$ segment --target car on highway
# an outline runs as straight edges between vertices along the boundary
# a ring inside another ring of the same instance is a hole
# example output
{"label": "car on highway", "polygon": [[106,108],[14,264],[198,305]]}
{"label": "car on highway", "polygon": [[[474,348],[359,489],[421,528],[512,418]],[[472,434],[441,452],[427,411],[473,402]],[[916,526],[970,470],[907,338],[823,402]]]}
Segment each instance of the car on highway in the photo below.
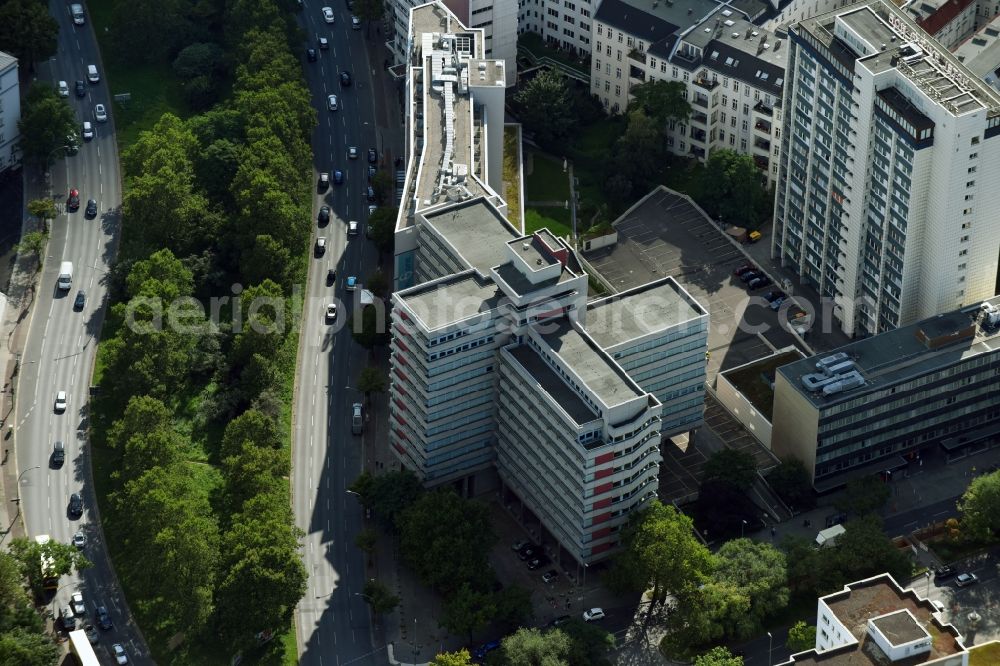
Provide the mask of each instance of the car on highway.
{"label": "car on highway", "polygon": [[369,206],[368,204],[368,214],[370,218],[373,214],[374,214],[378,207],[378,206],[374,204],[370,204]]}
{"label": "car on highway", "polygon": [[327,277],[327,285],[329,286],[334,284],[336,279],[336,270],[332,268],[328,270]]}
{"label": "car on highway", "polygon": [[87,540],[86,534],[82,530],[78,530],[74,535],[72,541],[74,546],[79,549],[82,549],[86,546]]}
{"label": "car on highway", "polygon": [[89,641],[92,645],[96,645],[99,641],[100,637],[99,633],[94,625],[89,623],[84,626],[84,630],[87,637]]}
{"label": "car on highway", "polygon": [[356,276],[348,276],[346,281],[345,290],[352,291],[356,290],[358,282]]}
{"label": "car on highway", "polygon": [[81,311],[85,306],[86,300],[86,296],[85,291],[81,289],[78,291],[74,300],[74,310]]}
{"label": "car on highway", "polygon": [[315,245],[315,253],[317,257],[324,255],[326,250],[326,237],[317,237]]}
{"label": "car on highway", "polygon": [[66,391],[58,391],[55,399],[54,408],[55,413],[63,413],[66,409],[68,400]]}
{"label": "car on highway", "polygon": [[347,151],[347,155],[349,159],[357,159],[358,155],[358,149],[354,146],[350,146]]}
{"label": "car on highway", "polygon": [[309,46],[306,50],[307,62],[317,62],[317,50]]}
{"label": "car on highway", "polygon": [[87,92],[86,83],[82,80],[75,80],[75,95],[81,98],[86,96]]}
{"label": "car on highway", "polygon": [[963,573],[958,575],[955,580],[957,587],[964,587],[972,585],[978,582],[978,578],[975,574],[970,572],[971,573]]}
{"label": "car on highway", "polygon": [[366,189],[366,200],[369,202],[374,202],[376,198],[375,192],[373,188],[369,185]]}
{"label": "car on highway", "polygon": [[327,100],[328,111],[335,111],[339,110],[338,98],[335,94],[329,94]]}
{"label": "car on highway", "polygon": [[583,619],[588,622],[602,619],[606,616],[602,608],[596,607],[588,610],[583,613]]}
{"label": "car on highway", "polygon": [[108,118],[107,112],[104,104],[99,103],[95,105],[94,112],[95,119],[99,122],[106,122]]}
{"label": "car on highway", "polygon": [[320,191],[324,191],[329,188],[330,181],[329,174],[326,172],[320,172],[318,180],[318,187]]}
{"label": "car on highway", "polygon": [[370,147],[367,152],[367,159],[370,164],[376,164],[378,160],[378,156],[376,150]]}
{"label": "car on highway", "polygon": [[326,306],[325,317],[326,323],[332,323],[336,320],[337,314],[337,307],[336,303],[331,303]]}
{"label": "car on highway", "polygon": [[361,26],[361,20],[356,16],[352,16],[351,19],[352,30],[360,30]]}
{"label": "car on highway", "polygon": [[333,172],[333,179],[335,184],[339,185],[343,184],[344,180],[344,172],[338,169]]}
{"label": "car on highway", "polygon": [[377,173],[377,170],[375,166],[369,165],[367,169],[367,174],[369,182],[373,180],[373,179]]}
{"label": "car on highway", "polygon": [[80,195],[78,189],[72,188],[74,189],[70,189],[67,200],[67,205],[68,209],[74,211],[78,209],[80,205]]}
{"label": "car on highway", "polygon": [[317,217],[319,226],[324,226],[328,224],[330,220],[331,214],[331,210],[329,206],[323,205],[320,209]]}
{"label": "car on highway", "polygon": [[88,141],[94,138],[94,131],[92,123],[89,121],[84,121],[82,124],[82,136],[85,141]]}
{"label": "car on highway", "polygon": [[56,441],[54,444],[53,450],[50,461],[51,467],[56,469],[61,468],[65,461],[65,449],[62,441]]}
{"label": "car on highway", "polygon": [[350,236],[357,235],[359,230],[358,222],[354,220],[348,221],[348,226],[347,235]]}
{"label": "car on highway", "polygon": [[112,650],[114,654],[117,664],[122,665],[128,664],[128,657],[126,652],[123,646],[119,643],[112,644]]}
{"label": "car on highway", "polygon": [[68,515],[72,518],[78,518],[82,516],[83,512],[83,500],[79,493],[73,493],[70,497],[68,507]]}
{"label": "car on highway", "polygon": [[339,76],[340,80],[341,87],[350,87],[352,84],[352,80],[351,75],[349,71],[341,71]]}
{"label": "car on highway", "polygon": [[92,198],[88,200],[85,210],[85,216],[91,219],[97,216],[97,201]]}
{"label": "car on highway", "polygon": [[75,614],[82,617],[86,612],[86,606],[84,602],[83,595],[81,591],[72,592],[71,599],[71,605]]}
{"label": "car on highway", "polygon": [[329,42],[328,38],[324,37],[319,37],[318,42],[318,46],[320,50],[329,50]]}
{"label": "car on highway", "polygon": [[106,631],[113,629],[113,624],[110,615],[105,606],[101,605],[96,608],[95,613],[97,626],[102,630]]}
{"label": "car on highway", "polygon": [[65,605],[60,612],[61,616],[61,624],[64,630],[68,632],[75,630],[77,621],[74,613],[70,605]]}
{"label": "car on highway", "polygon": [[542,574],[542,581],[547,584],[552,582],[556,580],[559,576],[558,571],[552,569]]}
{"label": "car on highway", "polygon": [[57,91],[58,90],[59,97],[66,98],[69,96],[69,87],[66,81],[58,81]]}
{"label": "car on highway", "polygon": [[331,24],[335,23],[335,18],[334,13],[331,7],[325,5],[321,10],[324,20],[327,24]]}

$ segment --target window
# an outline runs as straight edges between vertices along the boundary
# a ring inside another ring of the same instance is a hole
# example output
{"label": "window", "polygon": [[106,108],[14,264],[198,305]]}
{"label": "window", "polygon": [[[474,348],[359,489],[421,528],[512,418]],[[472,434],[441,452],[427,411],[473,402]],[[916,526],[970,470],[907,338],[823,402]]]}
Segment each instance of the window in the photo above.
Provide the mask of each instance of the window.
{"label": "window", "polygon": [[749,127],[748,126],[748,122],[747,120],[743,120],[742,123],[742,127],[743,131],[748,131]]}
{"label": "window", "polygon": [[960,242],[968,242],[970,237],[967,235],[960,237]]}
{"label": "window", "polygon": [[957,266],[958,271],[959,270],[965,270],[967,266],[967,264],[966,263],[962,263]]}
{"label": "window", "polygon": [[615,88],[615,92],[616,96],[620,96],[622,90],[620,85],[616,85]]}
{"label": "window", "polygon": [[969,222],[965,222],[967,223],[963,223],[961,228],[963,229],[967,229],[971,228],[971,223]]}
{"label": "window", "polygon": [[975,183],[975,180],[971,180],[973,181],[967,181],[966,186],[968,188],[974,187]]}
{"label": "window", "polygon": [[971,138],[971,145],[978,145],[980,142],[980,137],[976,136]]}
{"label": "window", "polygon": [[739,83],[735,81],[733,83],[733,91],[738,93],[739,89]]}
{"label": "window", "polygon": [[[597,34],[602,36],[603,32],[603,25],[599,24],[598,23],[597,30]],[[597,47],[599,50],[600,46],[600,42],[597,43]]]}
{"label": "window", "polygon": [[749,115],[750,108],[748,104],[745,103],[743,106],[743,115]]}
{"label": "window", "polygon": [[974,152],[969,155],[969,159],[974,159],[978,158],[978,152]]}
{"label": "window", "polygon": [[969,201],[973,200],[974,196],[975,195],[970,194],[966,194],[964,198],[965,201]]}
{"label": "window", "polygon": [[616,77],[617,79],[621,79],[622,77],[622,72],[621,68],[616,68]]}
{"label": "window", "polygon": [[967,255],[968,251],[967,249],[964,249],[960,251],[959,254],[960,257],[965,256]]}
{"label": "window", "polygon": [[609,92],[610,90],[610,81],[605,81],[604,84],[604,88],[605,92]]}
{"label": "window", "polygon": [[747,149],[747,143],[746,139],[741,139],[740,146],[742,151],[746,151]]}
{"label": "window", "polygon": [[[727,106],[728,104],[728,96],[726,95],[722,95],[721,100],[721,102],[723,106]],[[723,120],[724,122],[724,117]]]}
{"label": "window", "polygon": [[672,78],[677,79],[678,77],[678,69],[676,66],[672,68]]}
{"label": "window", "polygon": [[977,168],[976,166],[971,166],[973,167],[969,167],[967,171],[970,174],[972,174],[976,172]]}
{"label": "window", "polygon": [[971,208],[965,208],[967,209],[963,209],[963,215],[968,215],[972,213],[973,209]]}
{"label": "window", "polygon": [[617,61],[621,62],[622,58],[622,52],[620,49],[616,51],[617,57]]}

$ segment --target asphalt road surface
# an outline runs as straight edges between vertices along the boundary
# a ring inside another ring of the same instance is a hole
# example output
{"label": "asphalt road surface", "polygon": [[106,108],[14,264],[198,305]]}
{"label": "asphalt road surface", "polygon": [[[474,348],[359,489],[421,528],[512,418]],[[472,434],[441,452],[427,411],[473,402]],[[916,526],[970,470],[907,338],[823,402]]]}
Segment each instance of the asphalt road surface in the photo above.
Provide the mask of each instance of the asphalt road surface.
{"label": "asphalt road surface", "polygon": [[[105,280],[114,249],[121,198],[119,168],[113,116],[106,122],[96,122],[93,105],[103,102],[111,114],[111,100],[91,23],[75,27],[62,0],[52,0],[50,10],[60,26],[57,55],[38,69],[39,80],[54,84],[61,79],[69,82],[69,101],[80,122],[91,120],[96,134],[92,141],[81,141],[79,153],[56,162],[51,171],[51,187],[62,213],[52,222],[50,240],[34,303],[18,378],[15,419],[18,468],[23,474],[20,490],[21,506],[29,536],[45,534],[60,542],[70,542],[76,530],[83,530],[88,540],[83,553],[95,564],[80,575],[64,576],[50,605],[57,615],[75,590],[82,590],[87,607],[86,621],[94,622],[93,611],[99,603],[107,606],[115,626],[104,634],[95,650],[102,661],[113,663],[110,645],[122,642],[133,664],[151,664],[146,646],[134,625],[106,552],[98,518],[85,438],[89,387],[106,296]],[[71,290],[58,291],[56,281],[61,261],[71,261],[74,267]],[[84,516],[74,520],[67,515],[68,500],[74,491],[83,495]],[[65,444],[66,462],[59,470],[50,467],[50,457],[57,439]],[[69,188],[80,190],[80,209],[72,213],[64,209]],[[69,405],[63,414],[54,412],[56,391],[67,391]],[[87,82],[87,65],[96,64],[102,80],[96,84]],[[86,220],[85,209],[89,198],[97,200],[97,216]],[[74,299],[81,288],[87,293],[83,310],[74,310]],[[74,81],[85,80],[85,97],[74,95]]]}
{"label": "asphalt road surface", "polygon": [[[321,13],[322,2],[307,2],[300,18],[309,40],[300,53],[319,119],[312,141],[316,172],[344,171],[346,181],[323,192],[316,188],[313,221],[316,237],[326,237],[326,253],[311,258],[299,352],[293,435],[293,500],[296,523],[305,533],[303,556],[309,579],[306,593],[299,605],[296,621],[301,665],[385,664],[385,650],[372,648],[370,609],[362,595],[365,580],[364,559],[354,540],[363,526],[362,509],[346,489],[361,471],[363,438],[351,434],[351,405],[364,399],[354,387],[368,353],[355,343],[346,324],[355,307],[355,292],[345,290],[345,279],[354,275],[361,283],[374,271],[378,252],[363,233],[368,217],[367,186],[368,148],[377,149],[370,68],[364,42],[366,30],[351,30],[351,16],[342,0],[328,2],[335,12],[336,23],[326,24]],[[315,215],[324,203],[333,209],[330,224],[319,228]],[[328,324],[325,317],[326,305],[336,301],[339,311],[335,323]],[[306,62],[305,47],[317,47],[318,62]],[[327,107],[327,95],[337,94],[339,110],[330,112]],[[359,235],[347,236],[347,226],[350,219],[359,222]],[[339,73],[349,70],[354,84],[342,88]],[[329,38],[329,50],[318,49],[319,36]],[[359,150],[356,160],[346,156],[351,145]],[[332,285],[326,276],[331,267],[338,272]]]}

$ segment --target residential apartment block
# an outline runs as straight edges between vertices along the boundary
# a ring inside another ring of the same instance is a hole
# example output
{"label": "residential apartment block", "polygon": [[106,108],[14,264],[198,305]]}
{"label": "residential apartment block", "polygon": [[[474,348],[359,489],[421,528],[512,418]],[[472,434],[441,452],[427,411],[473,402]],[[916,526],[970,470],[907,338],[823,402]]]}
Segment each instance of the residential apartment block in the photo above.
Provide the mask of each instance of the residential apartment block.
{"label": "residential apartment block", "polygon": [[21,161],[19,143],[20,97],[18,71],[18,59],[0,51],[0,172],[20,166]]}
{"label": "residential apartment block", "polygon": [[970,71],[996,90],[1000,91],[1000,35],[1000,15],[985,25],[970,38],[963,42],[952,51],[955,57],[967,67]]}
{"label": "residential apartment block", "polygon": [[845,585],[843,590],[821,597],[818,601],[815,649],[793,655],[780,666],[824,664],[841,664],[855,666],[879,666],[917,664],[944,666],[969,666],[969,654],[961,635],[954,626],[943,622],[933,604],[912,589],[903,589],[888,573]]}
{"label": "residential apartment block", "polygon": [[546,42],[573,53],[589,53],[591,49],[591,31],[594,12],[602,0],[520,0],[518,16],[518,33],[533,32],[541,35]]}
{"label": "residential apartment block", "polygon": [[707,344],[707,312],[669,277],[628,292],[588,303],[588,278],[571,246],[545,229],[526,235],[506,219],[507,202],[502,198],[502,140],[494,153],[493,131],[502,132],[503,89],[500,62],[480,59],[476,33],[468,31],[438,2],[411,11],[412,42],[419,44],[408,73],[408,162],[403,203],[396,229],[395,261],[399,277],[392,297],[389,441],[401,464],[430,486],[452,484],[471,496],[500,488],[505,497],[516,496],[543,528],[542,540],[578,564],[588,564],[614,553],[621,525],[656,496],[661,434],[688,431],[702,424],[701,392]]}
{"label": "residential apartment block", "polygon": [[833,490],[851,477],[901,468],[933,447],[949,456],[981,448],[1000,440],[1000,296],[980,305],[941,315],[849,344],[825,355],[816,356],[779,367],[774,386],[772,450],[779,458],[798,457],[812,474],[817,491]]}
{"label": "residential apartment block", "polygon": [[979,17],[979,4],[974,0],[913,0],[905,5],[905,9],[921,28],[936,39],[942,47],[951,50],[968,38],[975,31]]}
{"label": "residential apartment block", "polygon": [[771,254],[833,304],[833,314],[847,334],[875,334],[994,296],[1000,240],[1000,146],[1000,96],[919,28],[905,11],[883,0],[872,0],[805,20],[789,28],[789,57],[783,103],[784,113]]}
{"label": "residential apartment block", "polygon": [[750,155],[772,183],[777,179],[781,118],[779,109],[784,86],[784,71],[787,49],[775,34],[754,24],[768,8],[761,0],[743,0],[722,4],[714,0],[694,0],[685,3],[631,0],[603,0],[595,16],[592,38],[591,90],[611,113],[625,112],[633,86],[652,80],[677,81],[684,83],[693,113],[688,121],[672,123],[667,142],[671,152],[706,159],[713,150],[726,148]]}

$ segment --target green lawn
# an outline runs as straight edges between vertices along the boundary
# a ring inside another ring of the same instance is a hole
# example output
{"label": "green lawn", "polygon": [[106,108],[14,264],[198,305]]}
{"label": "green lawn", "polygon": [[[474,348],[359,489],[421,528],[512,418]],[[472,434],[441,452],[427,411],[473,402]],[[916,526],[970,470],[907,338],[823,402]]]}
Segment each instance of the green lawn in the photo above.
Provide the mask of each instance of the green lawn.
{"label": "green lawn", "polygon": [[520,172],[518,142],[519,132],[516,126],[505,126],[504,131],[503,171],[505,188],[504,197],[508,204],[508,220],[518,228],[522,230],[522,221],[520,215],[521,190],[520,185]]}
{"label": "green lawn", "polygon": [[557,236],[564,238],[572,235],[572,223],[570,211],[560,207],[540,207],[525,209],[525,233],[530,234],[544,227]]}
{"label": "green lawn", "polygon": [[568,174],[563,171],[562,162],[533,151],[529,159],[532,165],[531,173],[525,175],[526,185],[526,202],[537,201],[567,201],[570,197]]}
{"label": "green lawn", "polygon": [[[574,175],[578,181],[579,200],[583,208],[595,208],[606,204],[610,206],[604,195],[603,186],[609,174],[605,166],[615,141],[624,131],[626,122],[622,117],[610,117],[582,128],[577,137],[573,153],[574,163]],[[619,210],[609,210],[609,222],[614,220],[624,209]]]}
{"label": "green lawn", "polygon": [[136,141],[140,131],[151,128],[163,113],[170,112],[186,118],[189,114],[180,83],[168,65],[148,65],[132,62],[123,62],[115,55],[113,40],[107,30],[116,0],[91,0],[86,4],[101,49],[104,71],[100,73],[105,77],[111,95],[130,93],[131,99],[123,104],[112,101],[112,111],[118,136],[119,151]]}
{"label": "green lawn", "polygon": [[969,666],[994,666],[1000,663],[1000,642],[994,641],[992,642],[970,648],[969,662]]}

